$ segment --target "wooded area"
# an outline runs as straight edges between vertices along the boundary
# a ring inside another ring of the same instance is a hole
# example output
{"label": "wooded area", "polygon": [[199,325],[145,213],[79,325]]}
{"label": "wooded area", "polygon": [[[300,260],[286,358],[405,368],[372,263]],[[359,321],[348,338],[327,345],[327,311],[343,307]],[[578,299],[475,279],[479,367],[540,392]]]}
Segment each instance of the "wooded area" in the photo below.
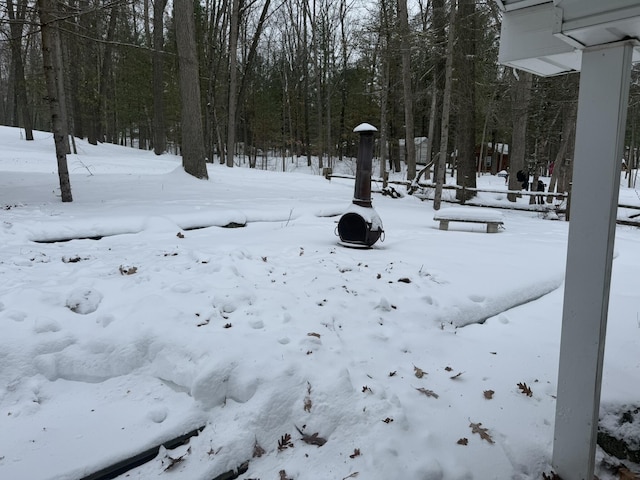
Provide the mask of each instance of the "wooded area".
{"label": "wooded area", "polygon": [[[455,165],[460,191],[472,196],[477,172],[499,173],[499,145],[509,145],[509,171],[528,170],[537,182],[538,175],[552,176],[550,191],[567,192],[571,176],[578,82],[578,74],[543,79],[496,64],[501,15],[493,1],[459,0],[174,0],[7,0],[0,12],[0,124],[21,127],[29,141],[32,129],[55,131],[57,139],[87,138],[91,143],[108,142],[144,149],[182,154],[186,172],[206,179],[205,162],[218,161],[231,167],[243,160],[255,167],[260,156],[301,157],[319,169],[356,154],[357,140],[351,130],[363,121],[379,127],[377,153],[388,170],[400,171],[404,161],[407,181],[416,178],[415,137],[426,137],[428,162],[434,161],[436,180],[446,164]],[[634,68],[628,119],[626,165],[637,167],[640,131],[640,69]],[[509,189],[518,190],[516,175],[509,176]],[[63,174],[63,150],[56,151]],[[74,147],[63,142],[68,152]]]}

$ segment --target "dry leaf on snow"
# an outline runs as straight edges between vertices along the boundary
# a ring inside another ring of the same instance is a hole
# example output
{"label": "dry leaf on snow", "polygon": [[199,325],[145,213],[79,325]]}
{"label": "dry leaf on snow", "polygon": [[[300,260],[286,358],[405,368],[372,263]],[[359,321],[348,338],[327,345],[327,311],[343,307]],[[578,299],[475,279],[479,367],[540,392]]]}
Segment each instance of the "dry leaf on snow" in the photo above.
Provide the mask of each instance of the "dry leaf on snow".
{"label": "dry leaf on snow", "polygon": [[428,397],[437,398],[435,399],[439,398],[439,395],[432,391],[421,387],[422,388],[416,388],[416,390],[422,393]]}
{"label": "dry leaf on snow", "polygon": [[324,438],[317,436],[320,434],[317,432],[310,435],[306,434],[299,428],[296,425],[295,427],[302,436],[301,440],[308,444],[315,445],[319,447],[324,445],[328,441]]}
{"label": "dry leaf on snow", "polygon": [[293,448],[294,446],[291,440],[291,435],[287,433],[286,434],[282,436],[280,440],[278,442],[278,451],[282,451],[288,448]]}
{"label": "dry leaf on snow", "polygon": [[635,473],[626,468],[626,467],[623,466],[618,469],[619,480],[640,480],[640,474]]}
{"label": "dry leaf on snow", "polygon": [[253,458],[259,458],[264,454],[267,452],[258,444],[257,440],[255,441],[253,452]]}
{"label": "dry leaf on snow", "polygon": [[532,396],[532,391],[528,385],[526,383],[522,382],[523,383],[518,383],[517,385],[521,392],[527,396],[530,397]]}
{"label": "dry leaf on snow", "polygon": [[494,442],[491,436],[488,432],[488,429],[486,428],[481,427],[482,423],[475,423],[471,422],[470,425],[471,430],[472,428],[472,433],[476,433],[480,435],[481,439],[485,440],[490,443],[493,444]]}

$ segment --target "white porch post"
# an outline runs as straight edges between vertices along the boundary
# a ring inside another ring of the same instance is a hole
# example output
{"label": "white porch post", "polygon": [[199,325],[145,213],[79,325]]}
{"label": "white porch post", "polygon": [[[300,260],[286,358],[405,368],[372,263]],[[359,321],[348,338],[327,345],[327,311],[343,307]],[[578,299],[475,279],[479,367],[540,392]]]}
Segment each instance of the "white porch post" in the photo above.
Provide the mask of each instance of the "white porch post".
{"label": "white porch post", "polygon": [[568,245],[553,452],[553,469],[564,480],[593,480],[602,373],[620,173],[630,81],[633,42],[621,42],[583,49],[579,96],[570,227]]}

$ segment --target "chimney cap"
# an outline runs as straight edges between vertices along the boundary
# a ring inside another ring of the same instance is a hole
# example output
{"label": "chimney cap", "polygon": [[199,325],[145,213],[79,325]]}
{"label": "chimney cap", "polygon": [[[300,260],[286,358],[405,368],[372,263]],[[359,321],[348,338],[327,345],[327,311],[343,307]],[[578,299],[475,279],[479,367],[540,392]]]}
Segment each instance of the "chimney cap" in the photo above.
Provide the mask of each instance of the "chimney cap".
{"label": "chimney cap", "polygon": [[354,128],[353,132],[358,133],[370,132],[374,132],[378,131],[377,128],[370,124],[367,123],[363,123]]}

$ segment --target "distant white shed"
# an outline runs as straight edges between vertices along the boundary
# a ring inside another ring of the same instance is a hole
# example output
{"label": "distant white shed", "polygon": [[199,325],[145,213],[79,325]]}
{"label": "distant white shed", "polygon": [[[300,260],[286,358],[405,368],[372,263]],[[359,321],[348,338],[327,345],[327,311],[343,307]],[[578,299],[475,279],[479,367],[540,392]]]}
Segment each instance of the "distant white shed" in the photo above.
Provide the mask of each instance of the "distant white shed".
{"label": "distant white shed", "polygon": [[[428,162],[428,156],[427,145],[428,141],[427,137],[415,137],[414,140],[415,148],[416,164],[421,165],[426,165]],[[404,160],[406,159],[405,146],[405,139],[399,139],[399,151],[400,159]]]}

